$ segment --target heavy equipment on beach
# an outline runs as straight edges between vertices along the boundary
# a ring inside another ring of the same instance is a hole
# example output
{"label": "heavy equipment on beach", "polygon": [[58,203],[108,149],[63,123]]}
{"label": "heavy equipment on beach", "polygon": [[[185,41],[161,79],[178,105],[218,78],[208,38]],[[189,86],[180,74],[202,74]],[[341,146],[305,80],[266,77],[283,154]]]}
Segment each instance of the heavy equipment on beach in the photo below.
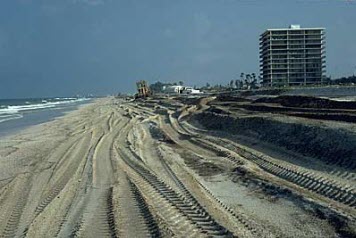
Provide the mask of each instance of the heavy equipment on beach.
{"label": "heavy equipment on beach", "polygon": [[135,98],[145,98],[150,96],[151,94],[151,92],[147,83],[145,80],[141,80],[141,81],[136,82],[137,90],[138,91],[136,95],[135,94]]}

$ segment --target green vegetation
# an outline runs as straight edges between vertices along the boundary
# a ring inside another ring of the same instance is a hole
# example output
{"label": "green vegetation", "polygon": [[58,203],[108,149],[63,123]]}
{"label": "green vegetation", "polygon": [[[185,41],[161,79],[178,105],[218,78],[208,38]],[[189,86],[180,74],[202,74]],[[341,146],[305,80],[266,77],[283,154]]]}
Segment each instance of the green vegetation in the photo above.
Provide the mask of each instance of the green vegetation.
{"label": "green vegetation", "polygon": [[354,74],[353,76],[337,78],[338,79],[331,79],[330,77],[326,78],[325,83],[329,85],[352,85],[356,84],[356,77]]}

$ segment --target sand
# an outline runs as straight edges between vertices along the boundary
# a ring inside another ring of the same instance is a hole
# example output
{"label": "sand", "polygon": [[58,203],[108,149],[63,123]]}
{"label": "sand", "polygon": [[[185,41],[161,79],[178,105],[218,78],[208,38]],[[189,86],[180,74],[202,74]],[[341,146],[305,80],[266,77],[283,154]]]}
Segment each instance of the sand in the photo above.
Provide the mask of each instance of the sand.
{"label": "sand", "polygon": [[[237,143],[234,139],[226,137],[223,145],[216,142],[220,137],[198,129],[191,124],[190,115],[209,109],[207,105],[213,98],[203,100],[196,106],[189,106],[174,100],[143,102],[130,102],[123,99],[102,98],[52,121],[31,127],[16,134],[0,139],[0,237],[207,237],[211,236],[228,237],[340,237],[354,234],[355,208],[334,199],[320,195],[265,171],[236,151],[222,146]],[[237,159],[228,159],[227,153],[232,153]],[[324,205],[330,202],[330,208]],[[249,147],[247,141],[243,146]]]}

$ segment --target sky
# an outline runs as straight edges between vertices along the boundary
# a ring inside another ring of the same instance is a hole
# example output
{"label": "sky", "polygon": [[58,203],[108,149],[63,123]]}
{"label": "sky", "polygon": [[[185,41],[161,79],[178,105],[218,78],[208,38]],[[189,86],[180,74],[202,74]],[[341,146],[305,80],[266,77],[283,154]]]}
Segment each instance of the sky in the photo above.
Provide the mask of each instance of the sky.
{"label": "sky", "polygon": [[121,92],[135,93],[135,82],[143,79],[151,83],[158,81],[169,82],[184,81],[186,85],[225,84],[232,79],[237,79],[242,72],[259,74],[259,35],[268,28],[285,28],[292,24],[299,24],[303,27],[326,27],[326,37],[327,75],[333,77],[348,76],[356,73],[356,0],[189,0],[16,0],[0,0],[0,98],[19,98],[82,95],[88,94],[105,95]]}

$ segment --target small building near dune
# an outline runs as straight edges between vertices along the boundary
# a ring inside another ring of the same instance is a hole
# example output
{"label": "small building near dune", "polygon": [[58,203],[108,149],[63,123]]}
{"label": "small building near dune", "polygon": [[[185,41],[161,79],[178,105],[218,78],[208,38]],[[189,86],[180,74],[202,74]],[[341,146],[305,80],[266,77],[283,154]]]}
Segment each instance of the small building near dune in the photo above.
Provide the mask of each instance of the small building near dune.
{"label": "small building near dune", "polygon": [[195,89],[192,87],[185,87],[183,90],[182,94],[200,94],[203,92],[199,91],[201,90]]}
{"label": "small building near dune", "polygon": [[163,92],[169,94],[181,94],[183,92],[184,88],[184,86],[177,85],[174,85],[170,86],[164,86],[163,88]]}
{"label": "small building near dune", "polygon": [[200,90],[194,89],[193,87],[177,85],[174,85],[170,86],[164,86],[163,88],[163,92],[167,94],[181,94],[185,95],[192,94],[199,94],[201,93]]}

